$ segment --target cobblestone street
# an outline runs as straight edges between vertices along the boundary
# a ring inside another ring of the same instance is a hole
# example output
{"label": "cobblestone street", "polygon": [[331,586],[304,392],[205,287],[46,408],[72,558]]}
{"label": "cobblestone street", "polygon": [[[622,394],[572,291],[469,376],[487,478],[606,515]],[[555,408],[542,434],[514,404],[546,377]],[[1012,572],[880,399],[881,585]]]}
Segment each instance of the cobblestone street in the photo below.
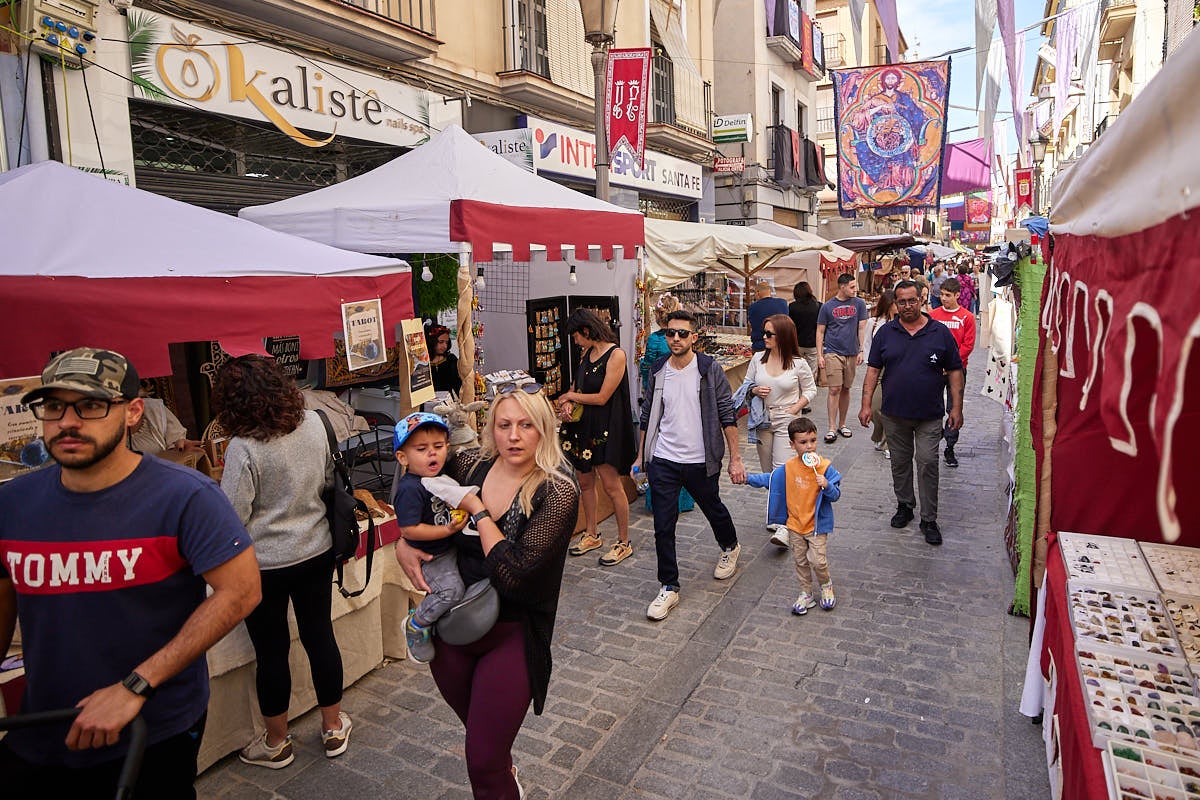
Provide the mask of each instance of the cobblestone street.
{"label": "cobblestone street", "polygon": [[[767,492],[723,483],[723,495],[737,523],[743,550],[736,575],[726,582],[712,579],[718,549],[699,510],[680,516],[681,603],[663,623],[648,621],[645,608],[657,591],[651,517],[639,500],[632,515],[635,556],[613,569],[597,566],[596,553],[568,560],[554,647],[555,666],[545,715],[528,717],[513,754],[529,799],[591,800],[755,798],[1018,800],[1049,797],[1040,730],[1017,712],[1027,648],[1028,620],[1008,616],[1013,577],[1004,552],[1000,406],[979,396],[980,368],[969,375],[958,470],[942,468],[940,522],[946,542],[938,549],[925,544],[915,521],[901,531],[888,527],[895,505],[887,462],[854,420],[854,436],[820,448],[845,475],[828,552],[838,600],[836,610],[795,617],[788,612],[798,590],[790,555],[769,544],[764,527]],[[344,704],[356,723],[349,751],[334,762],[321,757],[315,712],[296,722],[297,760],[277,773],[226,759],[203,775],[198,786],[202,798],[469,798],[461,725],[435,691],[428,667],[402,662],[386,664],[348,690]],[[821,431],[826,420],[822,390],[813,416]],[[616,537],[611,519],[600,527],[608,543]],[[758,465],[751,448],[743,447],[748,468]],[[858,388],[852,392],[851,416],[857,413]]]}

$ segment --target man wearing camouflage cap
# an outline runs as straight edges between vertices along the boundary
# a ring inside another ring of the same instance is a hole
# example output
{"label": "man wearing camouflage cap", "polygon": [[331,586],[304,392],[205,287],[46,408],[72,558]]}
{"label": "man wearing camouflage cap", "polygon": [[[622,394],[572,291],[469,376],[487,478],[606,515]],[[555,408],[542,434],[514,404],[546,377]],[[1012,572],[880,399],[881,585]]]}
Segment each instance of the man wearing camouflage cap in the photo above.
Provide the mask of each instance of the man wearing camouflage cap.
{"label": "man wearing camouflage cap", "polygon": [[13,731],[0,744],[0,784],[13,796],[112,797],[129,740],[121,731],[140,713],[148,727],[148,747],[136,791],[137,797],[194,798],[195,765],[208,702],[208,678],[204,653],[252,610],[260,598],[259,573],[249,536],[218,486],[199,472],[130,450],[125,442],[143,414],[137,372],[121,354],[97,348],[78,348],[54,357],[42,373],[43,385],[20,398],[42,422],[44,440],[55,465],[17,478],[0,488],[0,656],[7,651],[19,616],[27,679],[21,710],[26,713],[76,706],[82,709],[73,725]]}

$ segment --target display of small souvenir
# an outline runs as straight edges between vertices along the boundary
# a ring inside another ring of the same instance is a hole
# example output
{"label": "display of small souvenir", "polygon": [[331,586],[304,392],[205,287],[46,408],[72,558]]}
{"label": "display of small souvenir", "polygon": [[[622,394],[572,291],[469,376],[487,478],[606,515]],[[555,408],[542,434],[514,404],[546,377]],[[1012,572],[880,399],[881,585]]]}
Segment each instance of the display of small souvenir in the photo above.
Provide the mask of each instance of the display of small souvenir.
{"label": "display of small souvenir", "polygon": [[1058,534],[1059,548],[1064,560],[1069,584],[1092,582],[1154,590],[1157,585],[1136,541],[1132,539],[1064,532]]}
{"label": "display of small souvenir", "polygon": [[1193,667],[1200,665],[1200,598],[1172,595],[1164,595],[1163,600],[1182,649],[1182,654]]}
{"label": "display of small souvenir", "polygon": [[1112,736],[1121,735],[1156,744],[1195,750],[1200,739],[1200,699],[1196,695],[1191,674],[1183,662],[1171,659],[1147,658],[1144,653],[1131,655],[1095,648],[1079,650],[1077,657],[1087,710],[1092,724],[1093,742],[1099,747]]}
{"label": "display of small souvenir", "polygon": [[1143,543],[1141,549],[1146,560],[1163,592],[1169,594],[1200,597],[1200,549],[1159,544]]}
{"label": "display of small souvenir", "polygon": [[1119,800],[1153,799],[1160,800],[1200,800],[1200,754],[1190,755],[1154,750],[1136,743],[1110,740],[1103,754],[1105,768],[1113,779],[1110,783],[1110,797]]}
{"label": "display of small souvenir", "polygon": [[1068,600],[1077,641],[1132,648],[1155,655],[1181,657],[1182,651],[1158,595],[1140,590],[1096,585],[1070,588]]}

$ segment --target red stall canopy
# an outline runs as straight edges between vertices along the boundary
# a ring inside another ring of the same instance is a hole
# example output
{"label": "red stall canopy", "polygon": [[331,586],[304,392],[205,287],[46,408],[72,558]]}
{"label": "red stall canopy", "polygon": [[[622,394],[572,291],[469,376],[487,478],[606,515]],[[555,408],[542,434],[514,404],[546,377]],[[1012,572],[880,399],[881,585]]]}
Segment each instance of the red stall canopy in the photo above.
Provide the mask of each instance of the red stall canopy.
{"label": "red stall canopy", "polygon": [[334,355],[334,334],[342,330],[340,303],[382,298],[385,324],[412,317],[411,274],[406,262],[340,250],[280,233],[239,219],[121,185],[54,162],[42,162],[0,174],[0,214],[7,230],[5,258],[0,266],[0,302],[6,310],[4,344],[0,348],[0,377],[38,375],[53,351],[84,345],[106,346],[127,356],[145,378],[171,373],[167,344],[175,342],[218,340],[233,355],[261,350],[264,336],[300,336],[302,358],[325,358]]}

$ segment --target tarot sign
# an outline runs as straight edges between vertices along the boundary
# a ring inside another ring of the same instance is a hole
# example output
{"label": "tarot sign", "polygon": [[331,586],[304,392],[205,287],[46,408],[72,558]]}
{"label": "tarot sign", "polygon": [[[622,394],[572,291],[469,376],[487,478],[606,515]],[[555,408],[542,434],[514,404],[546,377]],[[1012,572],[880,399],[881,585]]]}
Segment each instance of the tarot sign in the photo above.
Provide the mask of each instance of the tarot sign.
{"label": "tarot sign", "polygon": [[832,71],[837,124],[839,209],[844,216],[854,216],[859,209],[884,209],[896,213],[918,208],[937,208],[940,194],[950,67],[949,60],[898,64]]}

